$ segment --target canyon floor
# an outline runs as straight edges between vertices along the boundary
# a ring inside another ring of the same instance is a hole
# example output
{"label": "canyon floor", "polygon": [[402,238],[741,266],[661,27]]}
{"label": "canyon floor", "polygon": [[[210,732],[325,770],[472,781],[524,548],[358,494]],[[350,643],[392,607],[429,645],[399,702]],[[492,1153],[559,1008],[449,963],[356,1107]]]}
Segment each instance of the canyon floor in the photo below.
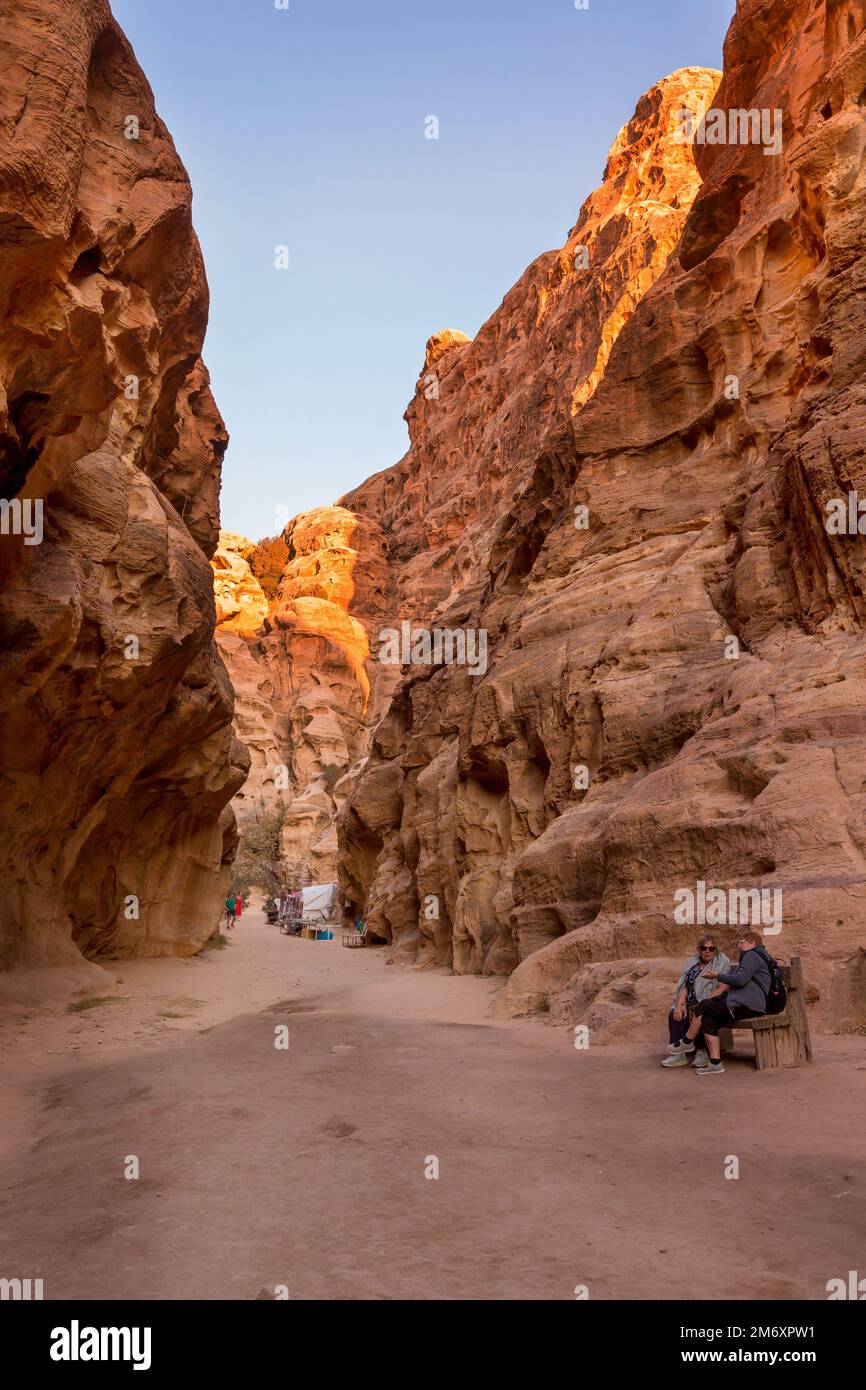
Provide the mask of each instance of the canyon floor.
{"label": "canyon floor", "polygon": [[[385,949],[349,952],[341,944],[287,939],[251,912],[221,948],[196,959],[119,962],[115,992],[102,1003],[74,1013],[59,1005],[0,1022],[0,1194],[4,1208],[0,1275],[43,1278],[46,1299],[270,1299],[281,1285],[292,1299],[572,1299],[581,1284],[593,1299],[823,1299],[828,1279],[862,1267],[866,1188],[862,1164],[866,1118],[866,1039],[821,1037],[808,1069],[757,1075],[748,1062],[733,1062],[719,1079],[659,1068],[663,1048],[595,1045],[577,1052],[568,1033],[541,1020],[503,1021],[489,1014],[502,981],[387,966]],[[740,1158],[739,1181],[723,1177],[729,1154]],[[289,1050],[275,1048],[275,1027],[288,1024]],[[123,1178],[129,1155],[139,1159],[139,1180]],[[424,1177],[432,1155],[439,1160],[439,1179]]]}

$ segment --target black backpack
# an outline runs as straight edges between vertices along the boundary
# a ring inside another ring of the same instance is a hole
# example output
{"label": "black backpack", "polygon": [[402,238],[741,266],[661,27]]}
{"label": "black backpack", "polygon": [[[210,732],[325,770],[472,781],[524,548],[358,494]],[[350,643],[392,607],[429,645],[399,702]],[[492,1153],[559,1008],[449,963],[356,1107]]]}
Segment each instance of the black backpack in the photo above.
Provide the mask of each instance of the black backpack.
{"label": "black backpack", "polygon": [[780,966],[764,947],[760,946],[755,948],[768,967],[770,976],[770,983],[766,1001],[766,1014],[771,1015],[782,1013],[786,1007],[787,999],[787,992],[783,980]]}

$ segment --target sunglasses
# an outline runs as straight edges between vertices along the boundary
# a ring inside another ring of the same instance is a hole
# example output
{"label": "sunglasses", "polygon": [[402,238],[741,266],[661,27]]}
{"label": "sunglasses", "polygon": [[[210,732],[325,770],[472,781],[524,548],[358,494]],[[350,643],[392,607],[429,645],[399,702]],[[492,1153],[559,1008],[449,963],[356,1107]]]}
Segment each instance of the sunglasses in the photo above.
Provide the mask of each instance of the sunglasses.
{"label": "sunglasses", "polygon": [[714,954],[717,948],[713,945],[709,946],[698,946],[697,950],[701,954],[709,952]]}

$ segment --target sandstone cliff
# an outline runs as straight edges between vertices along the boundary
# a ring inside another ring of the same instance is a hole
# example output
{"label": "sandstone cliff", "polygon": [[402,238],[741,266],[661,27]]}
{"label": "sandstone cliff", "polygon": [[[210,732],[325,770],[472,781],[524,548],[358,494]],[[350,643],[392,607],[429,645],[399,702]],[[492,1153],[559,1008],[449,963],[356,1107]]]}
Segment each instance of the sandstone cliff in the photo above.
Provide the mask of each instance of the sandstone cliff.
{"label": "sandstone cliff", "polygon": [[[283,535],[288,555],[265,619],[256,575],[258,548],[244,538],[224,533],[213,561],[219,621],[218,641],[236,691],[236,730],[253,757],[250,778],[234,803],[239,817],[284,805],[283,851],[290,871],[306,880],[338,877],[337,820],[370,752],[373,731],[388,707],[400,668],[378,661],[377,632],[409,615],[429,616],[452,595],[464,611],[482,579],[497,513],[533,460],[555,420],[567,419],[598,379],[620,326],[672,252],[699,181],[690,151],[671,139],[672,116],[686,98],[709,99],[720,74],[688,68],[649,92],[611,150],[604,186],[591,197],[563,247],[538,259],[474,342],[452,330],[431,337],[416,397],[406,413],[414,448],[397,468],[372,479],[341,506],[318,509],[293,520]],[[371,876],[382,844],[375,831],[370,842],[356,836],[353,853]],[[349,893],[351,904],[361,907],[363,893]]]}
{"label": "sandstone cliff", "polygon": [[[208,559],[217,543],[220,467],[227,440],[200,354],[209,310],[206,279],[192,223],[190,185],[140,69],[105,0],[0,0],[0,496],[8,503],[0,545],[0,883],[0,967],[82,960],[86,956],[193,953],[215,929],[226,864],[234,850],[234,818],[226,805],[246,774],[246,756],[231,734],[232,690],[213,644],[215,613]],[[39,514],[41,525],[22,535],[21,518]]]}
{"label": "sandstone cliff", "polygon": [[294,882],[337,881],[336,819],[368,748],[373,728],[383,714],[399,671],[388,671],[371,660],[370,639],[394,604],[381,529],[341,507],[322,507],[294,518],[284,533],[285,559],[275,591],[268,599],[256,577],[267,543],[257,547],[242,537],[223,533],[213,563],[219,623],[218,643],[236,691],[236,730],[251,754],[250,776],[234,803],[242,829],[245,818],[283,808],[282,854]]}
{"label": "sandstone cliff", "polygon": [[[620,329],[674,251],[700,181],[690,146],[678,138],[677,115],[686,104],[709,103],[721,74],[687,68],[649,90],[612,146],[602,184],[587,200],[563,247],[536,260],[473,341],[449,332],[431,338],[414,400],[406,411],[412,448],[404,460],[343,499],[348,507],[378,517],[385,531],[400,601],[391,621],[485,628],[493,645],[526,585],[537,539],[529,527],[513,542],[500,540],[513,507],[531,511],[536,532],[566,515],[567,495],[554,495],[550,482],[569,469],[564,440],[573,416],[593,394]],[[401,954],[466,970],[510,971],[520,958],[511,925],[513,869],[519,857],[558,812],[544,805],[548,765],[542,728],[551,694],[539,669],[536,708],[516,721],[511,737],[468,764],[461,757],[461,726],[492,677],[471,677],[464,666],[434,670],[411,667],[376,738],[370,759],[342,825],[344,888],[351,904],[363,907],[371,932],[400,942]],[[509,567],[490,610],[491,571],[502,555]]]}
{"label": "sandstone cliff", "polygon": [[[866,397],[863,386],[866,45],[863,4],[852,0],[742,0],[726,41],[724,78],[688,69],[649,91],[613,147],[602,187],[587,203],[564,249],[534,263],[472,343],[451,334],[433,339],[408,417],[413,448],[404,460],[342,500],[383,530],[398,592],[390,620],[487,631],[490,669],[473,677],[465,666],[407,666],[339,826],[346,900],[403,959],[511,975],[505,998],[511,1010],[553,1007],[553,1017],[621,1035],[669,990],[670,959],[687,953],[698,928],[674,920],[674,893],[697,885],[782,891],[782,931],[768,942],[779,956],[801,953],[820,1022],[842,1028],[866,1025],[866,974],[861,902],[866,896],[866,684],[862,536],[827,534],[824,504],[865,486]],[[782,144],[680,144],[680,106],[781,113]]]}

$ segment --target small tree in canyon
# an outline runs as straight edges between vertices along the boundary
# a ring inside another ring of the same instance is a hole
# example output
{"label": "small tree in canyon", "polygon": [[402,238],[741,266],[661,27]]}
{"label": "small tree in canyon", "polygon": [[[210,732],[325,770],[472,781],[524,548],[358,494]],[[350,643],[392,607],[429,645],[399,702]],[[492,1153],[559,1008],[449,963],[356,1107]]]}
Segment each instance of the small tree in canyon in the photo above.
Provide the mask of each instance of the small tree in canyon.
{"label": "small tree in canyon", "polygon": [[252,572],[269,601],[277,596],[279,585],[289,558],[289,548],[282,536],[263,539],[259,542],[252,554],[249,561]]}
{"label": "small tree in canyon", "polygon": [[238,851],[233,868],[230,891],[245,894],[254,886],[261,888],[271,897],[278,893],[283,884],[281,869],[281,833],[285,816],[285,808],[282,801],[275,810],[258,814],[245,823],[241,832]]}
{"label": "small tree in canyon", "polygon": [[325,783],[325,789],[330,796],[333,796],[334,788],[346,770],[344,767],[338,764],[328,763],[321,766],[321,775]]}

